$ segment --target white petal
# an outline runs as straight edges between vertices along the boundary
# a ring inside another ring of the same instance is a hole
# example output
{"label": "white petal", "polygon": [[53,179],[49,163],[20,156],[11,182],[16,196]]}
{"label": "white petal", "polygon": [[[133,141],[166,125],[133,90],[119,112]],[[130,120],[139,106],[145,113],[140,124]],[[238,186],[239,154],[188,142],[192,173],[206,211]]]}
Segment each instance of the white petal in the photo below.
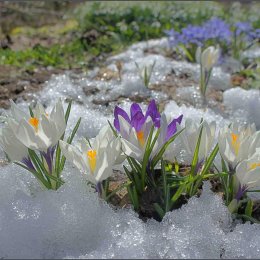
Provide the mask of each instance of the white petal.
{"label": "white petal", "polygon": [[75,147],[61,140],[59,142],[61,150],[64,155],[68,161],[72,162],[80,171],[85,172],[89,171],[89,168],[87,164],[86,165],[86,160],[84,159],[84,155]]}

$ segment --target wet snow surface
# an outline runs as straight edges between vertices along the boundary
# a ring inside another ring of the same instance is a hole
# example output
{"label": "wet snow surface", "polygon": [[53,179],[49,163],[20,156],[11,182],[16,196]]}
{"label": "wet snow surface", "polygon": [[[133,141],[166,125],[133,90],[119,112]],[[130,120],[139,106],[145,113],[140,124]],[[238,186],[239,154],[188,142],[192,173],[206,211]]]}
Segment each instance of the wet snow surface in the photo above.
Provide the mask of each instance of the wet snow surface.
{"label": "wet snow surface", "polygon": [[[7,258],[260,258],[260,225],[241,224],[232,222],[230,214],[219,196],[211,192],[209,183],[204,184],[201,198],[191,198],[189,203],[180,209],[167,214],[161,223],[151,220],[145,223],[139,219],[132,209],[114,209],[100,200],[94,192],[87,186],[84,177],[67,162],[63,175],[66,182],[58,191],[44,191],[30,174],[14,165],[2,166],[0,177],[0,258]],[[114,106],[118,104],[127,110],[132,102],[128,97],[139,97],[143,100],[155,99],[158,103],[167,101],[164,111],[169,118],[184,114],[184,119],[191,118],[199,120],[203,117],[207,122],[216,121],[218,128],[237,120],[240,124],[253,121],[260,130],[260,122],[257,114],[260,109],[260,96],[257,90],[243,90],[239,88],[230,88],[230,74],[219,67],[214,70],[210,88],[224,91],[223,102],[226,108],[226,114],[220,113],[209,108],[197,108],[183,104],[177,100],[168,100],[167,94],[147,89],[140,78],[135,63],[136,61],[140,67],[151,64],[156,61],[151,83],[161,83],[172,69],[178,74],[184,72],[190,74],[194,82],[198,81],[199,66],[166,58],[164,54],[167,43],[166,38],[133,45],[125,52],[108,59],[106,68],[117,73],[116,62],[122,61],[122,81],[115,77],[109,80],[97,78],[99,67],[80,77],[76,77],[70,73],[54,77],[47,83],[45,90],[32,95],[33,100],[38,100],[48,107],[54,104],[57,98],[73,98],[74,102],[71,113],[68,130],[71,130],[81,115],[82,121],[77,137],[94,137],[102,126],[112,119]],[[183,90],[179,90],[179,95],[188,99],[196,98],[197,93],[193,86],[186,86]],[[144,50],[148,47],[155,49],[157,54],[149,54]],[[20,100],[20,106],[26,108],[28,104]]]}

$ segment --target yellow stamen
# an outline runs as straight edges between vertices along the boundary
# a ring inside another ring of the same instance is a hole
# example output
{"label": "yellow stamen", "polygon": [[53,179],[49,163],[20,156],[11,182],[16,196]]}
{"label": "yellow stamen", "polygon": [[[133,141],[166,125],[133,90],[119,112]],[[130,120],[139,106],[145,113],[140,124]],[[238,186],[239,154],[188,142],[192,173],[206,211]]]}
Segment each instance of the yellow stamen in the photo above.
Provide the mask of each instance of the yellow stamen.
{"label": "yellow stamen", "polygon": [[238,155],[240,147],[240,142],[238,140],[238,135],[233,133],[231,133],[231,135],[232,139],[231,144],[234,150],[236,155]]}
{"label": "yellow stamen", "polygon": [[250,164],[250,165],[249,169],[252,170],[257,169],[255,168],[260,167],[260,163],[254,163]]}
{"label": "yellow stamen", "polygon": [[89,150],[88,152],[87,150],[87,155],[90,168],[93,174],[94,170],[95,172],[96,164],[96,154],[97,156],[96,150]]}
{"label": "yellow stamen", "polygon": [[39,119],[35,118],[36,117],[32,117],[29,119],[29,123],[34,127],[36,132],[38,131]]}
{"label": "yellow stamen", "polygon": [[144,132],[142,131],[138,131],[137,133],[136,131],[137,138],[141,146],[144,146],[145,142],[144,136]]}

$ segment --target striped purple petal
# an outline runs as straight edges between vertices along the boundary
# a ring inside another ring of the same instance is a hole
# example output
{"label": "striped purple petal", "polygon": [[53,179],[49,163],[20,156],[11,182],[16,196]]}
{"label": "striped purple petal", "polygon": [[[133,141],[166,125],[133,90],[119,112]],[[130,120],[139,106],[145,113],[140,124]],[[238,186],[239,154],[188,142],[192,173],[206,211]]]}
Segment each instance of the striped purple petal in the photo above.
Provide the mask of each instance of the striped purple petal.
{"label": "striped purple petal", "polygon": [[131,121],[132,119],[136,114],[136,113],[140,113],[139,112],[143,114],[141,107],[136,103],[133,103],[131,106],[130,111]]}
{"label": "striped purple petal", "polygon": [[167,141],[176,133],[177,129],[177,123],[180,124],[181,124],[183,116],[182,114],[181,116],[180,116],[177,118],[172,120],[172,121],[168,126],[167,128],[166,139],[165,141]]}
{"label": "striped purple petal", "polygon": [[161,116],[158,110],[156,105],[155,100],[153,100],[149,103],[145,117],[146,115],[146,117],[150,116],[152,119],[154,123],[155,127],[159,128],[160,126],[160,122]]}
{"label": "striped purple petal", "polygon": [[120,132],[120,125],[118,116],[120,115],[121,116],[130,124],[130,119],[128,115],[124,110],[117,106],[116,106],[114,110],[114,125],[118,132],[119,130]]}
{"label": "striped purple petal", "polygon": [[140,111],[136,113],[132,119],[131,117],[131,125],[137,132],[140,131],[146,120],[146,118],[141,111]]}

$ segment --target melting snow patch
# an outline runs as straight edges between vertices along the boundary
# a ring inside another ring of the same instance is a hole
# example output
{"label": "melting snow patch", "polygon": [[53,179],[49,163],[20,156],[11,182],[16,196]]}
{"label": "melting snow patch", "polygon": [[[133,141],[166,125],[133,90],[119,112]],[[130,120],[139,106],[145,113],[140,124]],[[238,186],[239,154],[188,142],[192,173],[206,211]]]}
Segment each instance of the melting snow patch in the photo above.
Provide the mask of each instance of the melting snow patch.
{"label": "melting snow patch", "polygon": [[228,90],[224,92],[223,97],[224,101],[223,101],[225,106],[229,109],[230,109],[230,115],[240,121],[243,122],[255,123],[258,130],[259,128],[260,130],[260,120],[259,116],[260,106],[260,94],[259,90],[245,90],[239,87],[235,88],[233,88]]}
{"label": "melting snow patch", "polygon": [[[0,203],[1,208],[0,215],[0,255],[5,258],[130,258],[219,258],[225,246],[225,242],[229,235],[228,231],[231,222],[229,214],[220,197],[211,192],[209,183],[205,183],[201,198],[193,198],[180,209],[168,214],[161,223],[151,220],[146,223],[142,222],[131,209],[114,210],[105,203],[98,199],[97,195],[88,187],[85,178],[68,165],[63,176],[67,183],[58,191],[42,191],[40,187],[36,190],[29,189],[30,185],[24,185],[34,182],[26,172],[15,166],[6,166],[1,175],[0,188],[1,192]],[[242,243],[243,237],[241,236],[237,243]],[[22,183],[19,179],[27,180]],[[32,184],[37,187],[37,183]]]}

